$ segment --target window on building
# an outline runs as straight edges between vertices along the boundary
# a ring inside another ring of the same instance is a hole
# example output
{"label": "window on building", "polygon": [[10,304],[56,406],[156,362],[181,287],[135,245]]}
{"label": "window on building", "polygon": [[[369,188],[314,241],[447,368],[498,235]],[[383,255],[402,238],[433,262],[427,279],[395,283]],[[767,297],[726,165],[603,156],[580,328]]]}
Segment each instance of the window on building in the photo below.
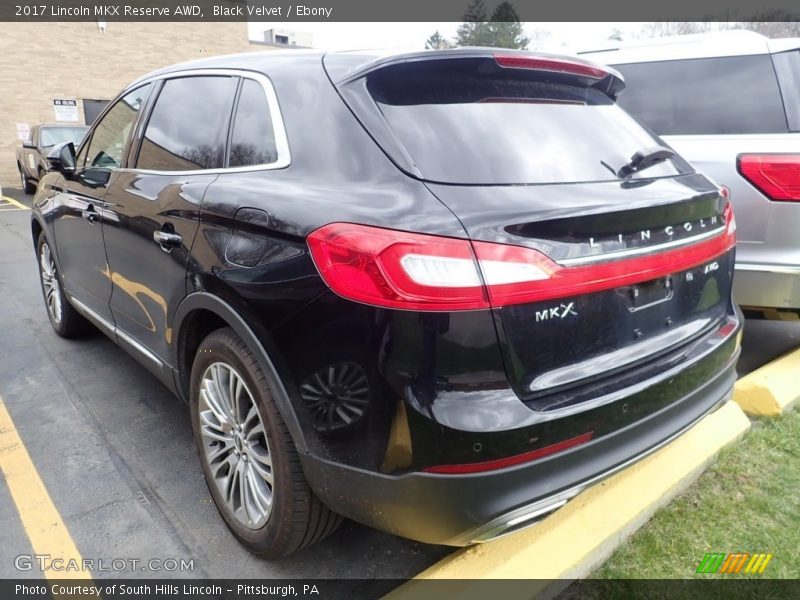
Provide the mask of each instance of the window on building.
{"label": "window on building", "polygon": [[659,134],[733,134],[782,133],[787,131],[787,124],[777,80],[770,55],[759,55],[681,60],[614,65],[625,77],[626,89],[620,94],[619,104]]}
{"label": "window on building", "polygon": [[277,161],[277,150],[271,115],[264,90],[261,84],[251,79],[244,79],[236,111],[228,165],[234,167],[268,164]]}
{"label": "window on building", "polygon": [[275,43],[280,44],[288,45],[289,43],[289,37],[284,35],[275,35]]}
{"label": "window on building", "polygon": [[180,171],[219,168],[223,163],[227,130],[237,83],[237,78],[221,76],[180,77],[166,81],[158,97],[146,128],[139,153],[137,167],[141,169],[164,171]]}
{"label": "window on building", "polygon": [[116,168],[122,164],[125,151],[130,141],[133,128],[139,113],[151,90],[153,84],[147,84],[130,92],[120,99],[105,115],[94,130],[86,154],[82,156],[83,166]]}

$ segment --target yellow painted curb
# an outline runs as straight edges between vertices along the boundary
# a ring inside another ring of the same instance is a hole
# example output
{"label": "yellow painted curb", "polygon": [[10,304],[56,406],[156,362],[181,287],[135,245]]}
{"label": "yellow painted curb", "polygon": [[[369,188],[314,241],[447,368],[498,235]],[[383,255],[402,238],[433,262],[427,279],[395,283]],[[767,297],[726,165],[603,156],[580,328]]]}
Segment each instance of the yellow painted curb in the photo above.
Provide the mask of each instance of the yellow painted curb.
{"label": "yellow painted curb", "polygon": [[734,399],[746,413],[758,416],[778,416],[791,407],[800,400],[800,349],[797,349],[739,379],[734,389]]}
{"label": "yellow painted curb", "polygon": [[[519,597],[529,598],[553,584],[553,580],[585,577],[604,562],[623,541],[647,521],[656,510],[667,503],[692,483],[713,460],[721,449],[737,441],[750,427],[750,421],[735,402],[730,402],[704,418],[684,434],[657,452],[580,494],[565,506],[533,527],[491,542],[458,550],[390,593],[386,598],[397,600],[415,597],[427,587],[420,579],[543,579],[521,588]],[[452,582],[447,591],[462,599],[477,597],[486,590],[478,587],[470,591],[470,581]]]}

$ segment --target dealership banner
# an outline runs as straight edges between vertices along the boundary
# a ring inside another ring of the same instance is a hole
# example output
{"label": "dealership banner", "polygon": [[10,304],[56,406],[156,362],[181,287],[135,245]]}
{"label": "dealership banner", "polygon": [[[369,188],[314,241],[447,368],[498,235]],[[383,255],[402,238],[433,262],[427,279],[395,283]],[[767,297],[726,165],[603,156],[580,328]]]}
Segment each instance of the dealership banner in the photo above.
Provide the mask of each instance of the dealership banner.
{"label": "dealership banner", "polygon": [[794,598],[800,593],[800,580],[736,579],[698,579],[677,580],[634,579],[630,580],[498,580],[486,579],[474,580],[452,579],[445,580],[417,579],[409,581],[393,579],[249,579],[243,580],[221,579],[176,580],[134,579],[50,579],[0,580],[0,598],[35,600],[84,599],[123,600],[239,600],[293,598],[313,600],[369,600],[383,598],[390,600],[442,600],[452,598],[501,598],[505,600],[522,600],[541,596],[569,600],[580,600],[596,598],[659,599],[698,598]]}
{"label": "dealership banner", "polygon": [[[193,1],[166,0],[6,0],[0,4],[0,21],[173,21],[304,21],[359,22],[386,21],[398,22],[461,21],[471,0],[299,0],[197,0]],[[555,1],[511,0],[520,21],[654,21],[687,20],[738,21],[796,21],[800,15],[800,8],[795,0],[671,0],[667,2],[643,2],[635,0],[605,0],[601,2],[588,2],[584,0],[561,0]],[[502,0],[485,0],[486,7],[491,11]]]}

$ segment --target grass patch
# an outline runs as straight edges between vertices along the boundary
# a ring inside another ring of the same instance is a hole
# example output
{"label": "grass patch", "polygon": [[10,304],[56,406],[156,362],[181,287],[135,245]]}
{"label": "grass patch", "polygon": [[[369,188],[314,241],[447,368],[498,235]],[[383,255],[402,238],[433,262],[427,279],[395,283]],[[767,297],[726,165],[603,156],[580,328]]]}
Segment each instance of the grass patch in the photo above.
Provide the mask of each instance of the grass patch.
{"label": "grass patch", "polygon": [[[800,578],[800,412],[793,412],[778,419],[757,421],[740,443],[723,451],[718,460],[682,495],[655,514],[651,521],[633,535],[592,577],[604,579],[633,578],[661,579],[668,578]],[[698,564],[707,552],[765,552],[775,555],[762,575],[694,574]]]}

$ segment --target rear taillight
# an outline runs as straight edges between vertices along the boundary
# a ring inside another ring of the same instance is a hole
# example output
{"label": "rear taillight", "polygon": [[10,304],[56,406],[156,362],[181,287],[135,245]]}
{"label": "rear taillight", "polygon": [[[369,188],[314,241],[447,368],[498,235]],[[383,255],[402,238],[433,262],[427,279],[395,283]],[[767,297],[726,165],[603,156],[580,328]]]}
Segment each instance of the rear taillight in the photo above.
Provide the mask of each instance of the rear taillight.
{"label": "rear taillight", "polygon": [[309,235],[308,242],[314,262],[321,276],[332,290],[345,298],[382,307],[427,311],[451,311],[485,309],[575,296],[642,282],[689,269],[721,255],[733,247],[735,240],[735,223],[729,203],[725,210],[725,226],[719,234],[695,243],[659,252],[615,259],[613,254],[598,257],[597,261],[575,266],[561,265],[538,251],[524,247],[441,237],[352,224],[336,223],[322,227]]}
{"label": "rear taillight", "polygon": [[777,201],[800,201],[800,154],[743,154],[738,156],[737,165],[740,173],[769,199]]}
{"label": "rear taillight", "polygon": [[509,54],[494,54],[495,60],[500,67],[510,68],[525,69],[561,73],[596,79],[602,79],[607,76],[609,72],[597,66],[567,59]]}

